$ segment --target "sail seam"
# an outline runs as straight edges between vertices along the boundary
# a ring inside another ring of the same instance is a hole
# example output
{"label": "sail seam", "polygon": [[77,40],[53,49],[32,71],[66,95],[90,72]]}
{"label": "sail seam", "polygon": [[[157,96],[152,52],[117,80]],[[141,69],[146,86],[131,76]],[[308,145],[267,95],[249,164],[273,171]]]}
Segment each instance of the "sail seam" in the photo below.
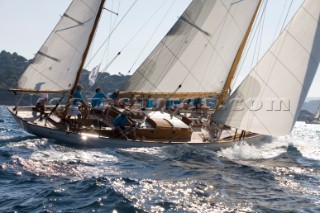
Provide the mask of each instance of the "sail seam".
{"label": "sail seam", "polygon": [[30,65],[30,68],[37,72],[38,74],[44,77],[44,79],[48,80],[48,81],[57,86],[57,88],[63,89],[63,87],[59,85],[59,84],[54,81],[53,81],[46,76],[44,75],[34,67],[35,66]]}
{"label": "sail seam", "polygon": [[71,43],[61,35],[59,33],[55,32],[55,34],[68,44],[77,52],[81,55],[82,54],[80,50]]}

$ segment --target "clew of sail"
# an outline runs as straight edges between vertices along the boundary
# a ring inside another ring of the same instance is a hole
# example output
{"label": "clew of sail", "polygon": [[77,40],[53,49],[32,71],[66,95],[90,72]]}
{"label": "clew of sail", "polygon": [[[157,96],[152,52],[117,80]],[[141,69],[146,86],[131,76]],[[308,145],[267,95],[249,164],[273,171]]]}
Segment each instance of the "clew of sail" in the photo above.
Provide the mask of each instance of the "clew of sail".
{"label": "clew of sail", "polygon": [[18,86],[21,91],[37,91],[56,92],[69,91],[74,87],[79,69],[81,66],[84,54],[88,45],[89,40],[102,0],[74,0],[62,16],[60,20],[45,42],[35,56],[32,63],[28,67],[19,80]]}
{"label": "clew of sail", "polygon": [[223,107],[218,110],[213,117],[213,120],[229,126],[261,134],[277,136],[290,133],[297,118],[299,112],[306,97],[318,67],[320,58],[320,32],[319,27],[320,5],[320,1],[306,0],[272,46],[235,91],[226,101]]}
{"label": "clew of sail", "polygon": [[141,93],[152,95],[158,93],[163,95],[172,93],[176,91],[175,95],[184,94],[219,94],[222,90],[236,54],[248,28],[251,20],[258,5],[259,1],[253,0],[246,0],[242,1],[234,0],[194,0],[189,6],[171,29],[149,56],[136,71],[129,80],[124,92]]}

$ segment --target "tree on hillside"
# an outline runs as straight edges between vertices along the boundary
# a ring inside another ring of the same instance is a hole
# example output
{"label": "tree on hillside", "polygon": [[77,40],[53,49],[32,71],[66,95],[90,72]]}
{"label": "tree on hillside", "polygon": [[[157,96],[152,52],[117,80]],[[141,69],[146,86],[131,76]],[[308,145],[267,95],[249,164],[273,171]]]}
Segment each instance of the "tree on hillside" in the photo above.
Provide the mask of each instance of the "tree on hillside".
{"label": "tree on hillside", "polygon": [[[17,84],[19,79],[23,72],[32,61],[27,59],[21,56],[16,53],[11,54],[11,53],[5,51],[1,51],[0,56],[0,79],[6,79],[0,82],[0,90],[7,90],[10,88],[17,88]],[[89,94],[93,92],[96,87],[102,88],[105,93],[112,92],[117,89],[121,89],[128,80],[130,76],[121,74],[122,75],[112,75],[109,73],[103,72],[105,73],[99,73],[98,77],[95,84],[91,88],[89,85],[88,75],[89,77],[90,72],[85,69],[80,77],[79,83],[83,85],[85,89],[84,91]]]}

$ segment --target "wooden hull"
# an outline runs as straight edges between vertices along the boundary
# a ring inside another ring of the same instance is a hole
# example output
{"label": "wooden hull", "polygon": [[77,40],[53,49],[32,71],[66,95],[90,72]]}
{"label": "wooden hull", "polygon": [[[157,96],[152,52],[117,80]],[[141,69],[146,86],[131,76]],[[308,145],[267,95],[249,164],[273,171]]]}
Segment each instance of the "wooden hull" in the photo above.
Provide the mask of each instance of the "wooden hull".
{"label": "wooden hull", "polygon": [[[204,142],[201,140],[192,140],[185,142],[178,141],[160,140],[145,141],[135,140],[124,140],[116,138],[107,137],[99,135],[94,132],[90,133],[90,131],[84,132],[65,131],[58,128],[54,128],[50,125],[46,126],[42,126],[37,124],[37,123],[21,117],[14,112],[13,107],[8,107],[9,111],[21,127],[26,131],[31,134],[41,137],[55,139],[57,143],[62,143],[68,145],[72,145],[82,147],[100,148],[104,147],[115,148],[123,148],[146,147],[157,147],[177,145],[183,145],[198,146],[210,149],[211,150],[217,151],[223,148],[231,147],[240,141],[235,141],[213,142]],[[245,141],[250,144],[260,144],[260,142],[265,141],[267,136],[261,135],[257,135],[254,137],[248,138],[247,137]]]}

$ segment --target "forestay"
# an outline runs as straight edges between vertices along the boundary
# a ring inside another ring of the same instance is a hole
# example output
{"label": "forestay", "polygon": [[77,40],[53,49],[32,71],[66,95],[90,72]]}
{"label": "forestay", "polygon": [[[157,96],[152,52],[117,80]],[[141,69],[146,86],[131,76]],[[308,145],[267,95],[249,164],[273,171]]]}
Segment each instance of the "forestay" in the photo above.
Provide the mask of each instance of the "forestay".
{"label": "forestay", "polygon": [[37,53],[33,61],[26,70],[21,77],[18,84],[20,89],[28,91],[29,90],[58,92],[70,90],[74,86],[77,73],[80,67],[85,50],[88,44],[90,35],[93,29],[94,23],[102,0],[74,0],[62,17],[46,41]]}
{"label": "forestay", "polygon": [[306,0],[276,41],[237,89],[228,99],[223,107],[213,117],[214,120],[232,127],[257,133],[276,136],[283,135],[290,133],[299,113],[307,94],[319,64],[320,54],[320,34],[319,27],[320,1]]}
{"label": "forestay", "polygon": [[129,92],[160,93],[173,93],[181,84],[181,88],[177,92],[185,93],[200,92],[219,93],[221,92],[237,52],[251,21],[259,1],[255,0],[194,0],[171,29],[154,50],[133,75],[124,89]]}

